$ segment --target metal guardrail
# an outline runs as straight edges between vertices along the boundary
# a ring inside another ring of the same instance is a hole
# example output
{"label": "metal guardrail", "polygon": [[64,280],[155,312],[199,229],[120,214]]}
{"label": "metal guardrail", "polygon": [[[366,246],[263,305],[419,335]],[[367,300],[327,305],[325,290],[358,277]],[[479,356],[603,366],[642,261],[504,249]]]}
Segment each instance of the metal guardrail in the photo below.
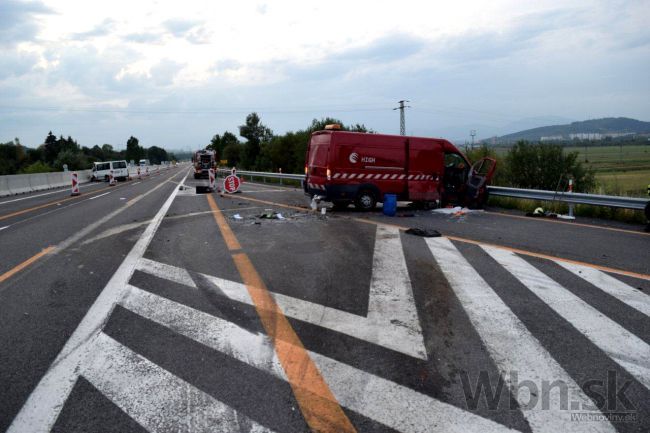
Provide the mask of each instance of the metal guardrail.
{"label": "metal guardrail", "polygon": [[522,189],[516,188],[493,186],[488,187],[490,195],[545,201],[557,201],[570,204],[581,204],[617,208],[643,210],[648,203],[648,199],[627,197],[579,193],[558,192],[545,190]]}
{"label": "metal guardrail", "polygon": [[[640,198],[614,196],[580,193],[557,192],[553,191],[515,188],[495,186],[489,186],[488,188],[490,195],[542,201],[556,201],[569,204],[580,204],[616,208],[621,208],[639,210],[643,210],[648,203],[648,199]],[[237,174],[251,177],[275,179],[303,180],[305,175],[280,173],[245,171],[237,171]],[[220,173],[230,173],[229,169],[218,169]]]}
{"label": "metal guardrail", "polygon": [[[265,178],[282,180],[284,179],[301,181],[304,179],[304,175],[298,174],[275,173],[269,172],[243,171],[242,171],[238,170],[235,172],[239,175],[247,176],[253,178],[257,177],[258,178],[267,179]],[[230,174],[231,170],[229,169],[217,169],[218,173],[225,174]]]}

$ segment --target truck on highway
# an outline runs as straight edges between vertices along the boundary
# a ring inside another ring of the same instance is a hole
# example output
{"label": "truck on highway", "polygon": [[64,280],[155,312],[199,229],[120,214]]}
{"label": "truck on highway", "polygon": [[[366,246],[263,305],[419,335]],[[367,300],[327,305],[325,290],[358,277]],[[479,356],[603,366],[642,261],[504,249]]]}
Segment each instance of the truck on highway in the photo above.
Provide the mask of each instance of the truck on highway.
{"label": "truck on highway", "polygon": [[353,203],[357,209],[366,211],[374,208],[377,202],[383,202],[384,194],[395,194],[400,201],[410,201],[427,208],[450,204],[457,204],[473,207],[480,207],[486,202],[488,194],[487,186],[496,169],[496,159],[485,157],[472,165],[464,154],[449,141],[442,139],[341,131],[339,125],[327,125],[325,129],[312,133],[306,153],[304,190],[307,195],[332,202],[336,208],[344,208]]}
{"label": "truck on highway", "polygon": [[209,178],[209,169],[211,168],[216,170],[216,153],[211,150],[199,150],[194,153],[192,160],[194,171],[194,178],[197,179],[205,177],[205,178]]}

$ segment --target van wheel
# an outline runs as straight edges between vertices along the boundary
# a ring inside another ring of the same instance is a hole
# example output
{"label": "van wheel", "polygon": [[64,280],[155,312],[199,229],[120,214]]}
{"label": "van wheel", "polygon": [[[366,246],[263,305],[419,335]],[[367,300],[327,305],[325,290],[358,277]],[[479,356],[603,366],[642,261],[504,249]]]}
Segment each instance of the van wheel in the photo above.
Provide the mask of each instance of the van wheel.
{"label": "van wheel", "polygon": [[333,201],[333,209],[336,210],[344,210],[349,206],[350,202],[348,201],[342,200],[344,201],[338,200],[337,201]]}
{"label": "van wheel", "polygon": [[375,208],[377,201],[373,192],[367,189],[359,192],[355,200],[355,209],[362,211],[369,211]]}

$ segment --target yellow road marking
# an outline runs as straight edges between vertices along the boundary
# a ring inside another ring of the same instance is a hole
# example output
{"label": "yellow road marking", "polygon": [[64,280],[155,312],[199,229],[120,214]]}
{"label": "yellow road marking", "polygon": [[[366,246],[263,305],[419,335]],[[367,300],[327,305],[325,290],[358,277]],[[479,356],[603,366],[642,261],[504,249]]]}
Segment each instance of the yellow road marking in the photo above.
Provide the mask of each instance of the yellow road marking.
{"label": "yellow road marking", "polygon": [[227,222],[220,211],[212,195],[208,193],[207,198],[210,207],[213,212],[214,217],[217,224],[218,225],[229,250],[240,250],[241,246],[238,241]]}
{"label": "yellow road marking", "polygon": [[45,255],[49,253],[55,249],[55,246],[50,246],[26,260],[21,263],[10,270],[1,275],[0,276],[0,284],[14,275],[30,265]]}
{"label": "yellow road marking", "polygon": [[[563,224],[582,227],[618,232],[629,233],[639,235],[650,236],[650,232],[645,232],[613,227],[600,226],[592,224],[575,222],[576,221],[564,221],[560,219],[536,218],[535,221],[550,223]],[[532,218],[530,217],[519,215],[515,215],[498,212],[490,212],[490,215],[496,215],[504,217],[519,219],[532,220]]]}
{"label": "yellow road marking", "polygon": [[213,213],[215,220],[228,247],[240,275],[247,289],[267,334],[272,341],[279,360],[282,365],[306,422],[314,432],[332,433],[357,432],[341,407],[286,317],[270,293],[247,255],[241,251],[241,246],[219,209],[212,195],[206,196]]}
{"label": "yellow road marking", "polygon": [[61,203],[66,202],[72,200],[85,198],[89,195],[93,195],[99,192],[104,191],[108,189],[114,189],[115,186],[111,187],[106,187],[90,192],[85,195],[73,196],[62,199],[51,201],[40,205],[34,206],[30,208],[24,209],[0,216],[0,221],[9,218],[51,206],[57,203]]}
{"label": "yellow road marking", "polygon": [[[445,236],[448,238],[457,241],[479,245],[486,245],[514,252],[518,254],[534,257],[580,265],[610,273],[627,276],[650,281],[650,274],[638,273],[619,269],[580,261],[573,260],[546,254],[494,244],[456,236]],[[245,201],[250,201],[292,209],[304,212],[311,212],[310,209],[252,198],[239,196],[237,199]],[[379,222],[368,219],[357,217],[351,217],[352,220],[368,224],[389,226],[397,228],[401,230],[407,230],[409,227],[391,223]],[[638,234],[637,232],[629,231],[629,233]],[[224,196],[228,198],[235,198],[228,196]]]}

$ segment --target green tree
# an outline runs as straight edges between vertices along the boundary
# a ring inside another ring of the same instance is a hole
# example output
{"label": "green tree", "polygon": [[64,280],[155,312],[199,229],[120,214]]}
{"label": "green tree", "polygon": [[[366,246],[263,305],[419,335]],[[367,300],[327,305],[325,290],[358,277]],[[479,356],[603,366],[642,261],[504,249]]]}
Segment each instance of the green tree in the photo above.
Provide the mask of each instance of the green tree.
{"label": "green tree", "polygon": [[162,148],[156,146],[152,146],[147,149],[147,159],[149,159],[152,164],[159,164],[163,161],[167,161],[168,157],[167,152]]}
{"label": "green tree", "polygon": [[87,169],[89,165],[88,161],[85,155],[78,151],[75,151],[71,149],[62,150],[58,155],[53,165],[55,171],[62,171],[64,165],[67,165],[69,170],[80,170]]}
{"label": "green tree", "polygon": [[53,134],[50,130],[44,141],[43,148],[44,152],[42,153],[46,163],[52,163],[56,158],[60,150],[59,146],[61,144]]}
{"label": "green tree", "polygon": [[25,174],[45,173],[55,171],[52,167],[42,161],[37,161],[24,168],[21,172]]}
{"label": "green tree", "polygon": [[222,159],[228,160],[228,165],[237,167],[240,163],[242,151],[242,145],[236,143],[232,143],[227,145],[224,149],[223,155]]}
{"label": "green tree", "polygon": [[136,137],[132,136],[127,140],[125,158],[128,161],[133,160],[136,164],[141,159],[145,158],[145,152],[144,148],[139,145],[139,141]]}
{"label": "green tree", "polygon": [[269,142],[273,136],[271,129],[262,124],[257,113],[254,112],[247,115],[245,124],[239,127],[239,132],[241,136],[247,139],[247,142],[245,143],[241,157],[241,162],[245,169],[246,168],[253,169],[258,168],[258,159],[260,156],[261,145]]}
{"label": "green tree", "polygon": [[565,153],[561,145],[544,143],[532,144],[526,141],[520,141],[511,148],[505,158],[507,167],[506,180],[510,186],[523,188],[555,190],[559,184],[564,186],[568,178],[574,178],[575,192],[588,192],[595,187],[595,179],[592,171],[584,167],[578,160],[578,151]]}

